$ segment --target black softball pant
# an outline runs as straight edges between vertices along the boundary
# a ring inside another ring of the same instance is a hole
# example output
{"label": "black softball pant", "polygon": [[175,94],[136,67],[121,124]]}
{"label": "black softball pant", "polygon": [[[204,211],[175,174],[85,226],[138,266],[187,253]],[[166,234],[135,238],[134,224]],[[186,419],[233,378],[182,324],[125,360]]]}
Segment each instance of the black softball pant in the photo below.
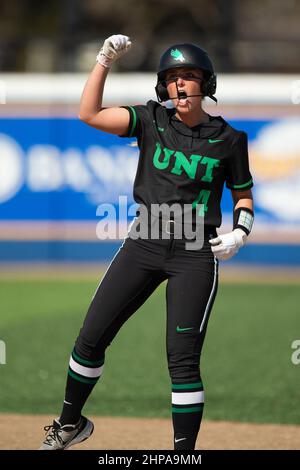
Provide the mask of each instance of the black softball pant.
{"label": "black softball pant", "polygon": [[185,239],[154,240],[132,239],[127,237],[108,268],[94,295],[82,328],[75,344],[76,353],[88,363],[95,363],[105,356],[105,351],[123,324],[147,299],[162,281],[167,280],[166,296],[167,306],[167,329],[166,333],[168,366],[172,383],[197,383],[200,377],[199,372],[200,356],[210,312],[216,295],[218,282],[218,263],[211,250],[208,240],[216,232],[206,233],[203,247],[198,251],[185,250]]}

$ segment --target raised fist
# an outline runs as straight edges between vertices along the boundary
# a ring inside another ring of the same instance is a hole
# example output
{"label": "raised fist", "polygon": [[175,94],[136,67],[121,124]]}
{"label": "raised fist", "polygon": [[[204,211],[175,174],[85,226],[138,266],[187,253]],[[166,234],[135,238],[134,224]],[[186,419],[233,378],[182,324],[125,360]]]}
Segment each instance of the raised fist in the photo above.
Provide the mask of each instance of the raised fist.
{"label": "raised fist", "polygon": [[106,67],[111,67],[112,63],[123,55],[129,50],[131,46],[131,42],[129,37],[121,34],[116,34],[118,35],[113,35],[109,37],[104,41],[103,45],[98,54],[95,60],[100,64]]}

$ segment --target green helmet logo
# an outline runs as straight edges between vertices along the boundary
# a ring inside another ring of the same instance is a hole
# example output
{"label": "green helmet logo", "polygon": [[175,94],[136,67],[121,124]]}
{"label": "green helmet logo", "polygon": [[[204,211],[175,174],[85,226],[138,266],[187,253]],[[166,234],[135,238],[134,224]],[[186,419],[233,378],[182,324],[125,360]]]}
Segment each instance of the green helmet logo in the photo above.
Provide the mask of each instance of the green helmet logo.
{"label": "green helmet logo", "polygon": [[177,61],[184,62],[185,60],[185,59],[182,53],[177,49],[172,49],[171,52],[171,56]]}

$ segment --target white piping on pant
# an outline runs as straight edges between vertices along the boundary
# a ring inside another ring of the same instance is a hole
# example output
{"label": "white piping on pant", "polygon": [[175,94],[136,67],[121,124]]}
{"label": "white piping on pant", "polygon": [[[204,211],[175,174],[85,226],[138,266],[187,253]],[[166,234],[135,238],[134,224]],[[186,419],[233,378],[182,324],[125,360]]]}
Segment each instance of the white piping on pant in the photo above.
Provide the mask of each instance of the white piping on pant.
{"label": "white piping on pant", "polygon": [[200,327],[200,333],[202,332],[206,319],[207,316],[210,310],[212,300],[215,290],[217,282],[217,276],[218,262],[216,257],[214,257],[214,277],[212,289],[208,300],[204,314]]}

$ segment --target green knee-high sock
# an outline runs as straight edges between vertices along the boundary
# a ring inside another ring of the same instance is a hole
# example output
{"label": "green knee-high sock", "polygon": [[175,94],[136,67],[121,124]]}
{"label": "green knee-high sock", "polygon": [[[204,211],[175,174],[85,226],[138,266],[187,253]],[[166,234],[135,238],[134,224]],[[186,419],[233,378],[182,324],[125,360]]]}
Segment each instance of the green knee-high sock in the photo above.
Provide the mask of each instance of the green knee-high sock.
{"label": "green knee-high sock", "polygon": [[94,387],[101,376],[104,363],[104,357],[97,361],[89,361],[80,357],[74,349],[70,358],[66,387],[64,403],[61,415],[59,420],[62,425],[69,424],[74,424],[78,422],[81,415],[81,411]]}
{"label": "green knee-high sock", "polygon": [[172,414],[174,433],[174,450],[193,450],[195,447],[197,436],[199,431],[202,418],[204,402],[204,395],[203,386],[201,380],[196,381],[198,382],[186,383],[172,383]]}

